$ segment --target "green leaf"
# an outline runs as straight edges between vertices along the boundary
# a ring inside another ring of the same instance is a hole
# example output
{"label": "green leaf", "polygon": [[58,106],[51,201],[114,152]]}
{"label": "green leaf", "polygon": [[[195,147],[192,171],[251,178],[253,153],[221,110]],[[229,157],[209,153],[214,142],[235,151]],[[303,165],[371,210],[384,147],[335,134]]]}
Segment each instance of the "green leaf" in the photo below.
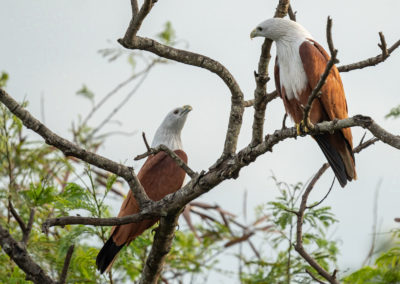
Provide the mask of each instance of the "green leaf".
{"label": "green leaf", "polygon": [[392,108],[389,113],[384,117],[386,118],[396,118],[400,117],[400,104],[399,106]]}
{"label": "green leaf", "polygon": [[9,78],[9,77],[8,73],[7,73],[3,71],[1,72],[0,81],[0,86],[1,88],[5,87]]}
{"label": "green leaf", "polygon": [[94,101],[94,93],[88,89],[89,88],[85,85],[83,85],[81,89],[76,92],[76,94],[84,97],[88,99],[92,102]]}
{"label": "green leaf", "polygon": [[164,24],[164,29],[161,33],[157,34],[157,37],[165,44],[172,44],[175,40],[176,37],[175,32],[170,21],[169,21]]}

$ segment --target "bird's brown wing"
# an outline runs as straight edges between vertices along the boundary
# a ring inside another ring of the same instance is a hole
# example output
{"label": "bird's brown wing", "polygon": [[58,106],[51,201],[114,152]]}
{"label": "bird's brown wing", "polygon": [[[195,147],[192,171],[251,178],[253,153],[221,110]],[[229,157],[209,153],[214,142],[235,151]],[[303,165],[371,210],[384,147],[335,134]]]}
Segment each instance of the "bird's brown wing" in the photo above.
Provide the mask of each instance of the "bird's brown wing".
{"label": "bird's brown wing", "polygon": [[[138,174],[138,178],[150,199],[157,201],[161,199],[165,196],[178,190],[183,184],[185,173],[177,164],[177,163],[164,152],[159,152],[154,156],[147,159]],[[145,230],[153,225],[158,219],[153,219],[151,220],[145,220],[141,222],[124,225],[115,227],[112,232],[112,236],[113,240],[117,245],[128,244]],[[120,217],[134,214],[139,212],[139,207],[131,191],[130,190],[127,197],[124,201],[121,207],[118,217]],[[175,153],[187,164],[187,156],[183,150],[176,150]]]}
{"label": "bird's brown wing", "polygon": [[[160,152],[154,156],[149,157],[138,173],[138,177],[141,183],[150,199],[157,201],[161,199],[168,194],[172,193],[181,188],[185,177],[185,173],[176,163],[173,159],[163,152]],[[110,269],[118,253],[124,245],[128,244],[147,229],[153,225],[159,219],[151,219],[135,223],[128,224],[120,226],[114,226],[111,231],[110,237],[100,251],[96,259],[97,266],[101,273]],[[139,212],[139,207],[131,191],[130,190],[121,207],[118,217],[131,215]],[[183,150],[176,150],[175,153],[187,164],[187,156]]]}
{"label": "bird's brown wing", "polygon": [[[344,119],[348,117],[348,110],[343,85],[338,71],[335,65],[333,66],[327,79],[321,90],[322,94],[318,100],[324,112],[329,118],[330,120],[339,119]],[[306,41],[301,44],[299,52],[308,81],[310,89],[314,89],[323,73],[330,58],[326,52],[319,44],[314,41]],[[357,178],[356,177],[354,158],[352,150],[352,136],[350,128],[345,128],[332,135],[326,136],[329,141],[327,142],[338,151],[345,165],[348,180]]]}

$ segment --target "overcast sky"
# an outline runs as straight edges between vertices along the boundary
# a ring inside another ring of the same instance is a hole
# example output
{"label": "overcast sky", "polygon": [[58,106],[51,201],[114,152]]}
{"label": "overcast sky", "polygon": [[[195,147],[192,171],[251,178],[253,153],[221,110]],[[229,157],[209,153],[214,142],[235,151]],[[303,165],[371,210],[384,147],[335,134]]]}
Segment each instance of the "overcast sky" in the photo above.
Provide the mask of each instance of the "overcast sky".
{"label": "overcast sky", "polygon": [[[27,109],[37,117],[41,117],[41,96],[44,100],[45,122],[49,128],[69,139],[71,121],[88,112],[91,104],[74,94],[85,83],[100,98],[132,73],[131,68],[124,59],[110,64],[98,54],[98,49],[118,47],[116,40],[123,35],[130,18],[130,1],[83,0],[79,1],[28,0],[0,1],[0,69],[11,74],[7,90],[19,102],[26,98],[30,103]],[[145,131],[150,139],[167,112],[176,106],[191,104],[193,108],[183,132],[183,143],[192,168],[199,171],[208,168],[219,156],[222,150],[230,107],[230,92],[217,76],[205,70],[172,62],[155,68],[135,96],[115,117],[122,125],[109,125],[105,130]],[[178,46],[212,57],[226,66],[237,80],[248,100],[252,97],[255,86],[253,72],[257,67],[262,39],[250,40],[249,34],[256,25],[274,14],[277,1],[202,0],[163,0],[158,2],[145,21],[139,34],[151,38],[160,31],[166,21],[171,21],[181,42]],[[331,205],[340,222],[335,229],[334,238],[342,240],[339,264],[342,270],[358,267],[366,255],[371,241],[374,190],[378,182],[382,180],[378,204],[378,211],[382,232],[398,226],[392,219],[400,216],[398,203],[400,199],[399,152],[382,143],[378,143],[355,157],[359,180],[349,183],[344,190],[337,183],[324,205]],[[293,7],[297,12],[297,20],[325,47],[326,18],[329,14],[333,19],[333,37],[341,64],[352,63],[378,54],[378,32],[383,31],[389,46],[400,38],[398,11],[400,2],[395,0],[387,1],[329,1],[310,0],[306,1],[293,1]],[[226,181],[201,198],[205,202],[215,203],[237,214],[241,214],[243,191],[248,190],[249,208],[273,200],[277,192],[270,177],[272,172],[280,179],[290,183],[305,181],[316,172],[325,159],[315,142],[308,137],[285,141],[275,147],[273,153],[268,153],[243,170],[237,181]],[[386,62],[374,67],[342,74],[350,115],[359,114],[370,115],[383,127],[394,133],[400,133],[400,121],[383,119],[390,108],[400,104],[398,83],[400,59],[400,51],[396,51]],[[119,136],[111,137],[99,153],[115,160],[133,164],[132,158],[145,150],[140,134],[132,137]],[[280,127],[284,111],[281,100],[277,99],[268,106],[265,130],[270,132]],[[247,109],[239,142],[239,149],[247,145],[251,134],[252,109]],[[318,200],[326,193],[333,176],[330,169],[314,190],[310,200]],[[92,120],[95,126],[130,89],[128,88]],[[354,142],[356,146],[365,131],[353,128]],[[268,85],[269,92],[275,88],[272,80]]]}

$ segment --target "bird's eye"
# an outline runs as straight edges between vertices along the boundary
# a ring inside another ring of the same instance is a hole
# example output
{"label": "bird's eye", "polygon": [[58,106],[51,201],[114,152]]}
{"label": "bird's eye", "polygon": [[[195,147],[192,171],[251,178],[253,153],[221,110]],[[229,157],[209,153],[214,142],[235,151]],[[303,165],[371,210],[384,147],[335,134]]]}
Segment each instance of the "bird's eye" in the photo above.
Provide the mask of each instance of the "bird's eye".
{"label": "bird's eye", "polygon": [[262,31],[262,27],[257,27],[258,32],[259,31]]}
{"label": "bird's eye", "polygon": [[179,112],[178,108],[177,110],[176,110],[172,113],[177,114],[179,113]]}

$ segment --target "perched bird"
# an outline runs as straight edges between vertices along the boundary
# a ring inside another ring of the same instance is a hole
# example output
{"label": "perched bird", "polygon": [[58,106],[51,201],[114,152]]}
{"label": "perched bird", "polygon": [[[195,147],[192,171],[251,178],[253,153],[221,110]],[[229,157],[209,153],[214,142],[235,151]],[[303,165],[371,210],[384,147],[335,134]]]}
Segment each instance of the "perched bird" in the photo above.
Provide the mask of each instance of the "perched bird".
{"label": "perched bird", "polygon": [[[181,188],[186,174],[169,155],[163,152],[160,152],[155,155],[149,156],[137,175],[141,183],[150,199],[157,201],[161,199],[168,194],[175,192]],[[158,221],[158,219],[148,219],[138,223],[134,223],[113,227],[109,238],[100,251],[96,259],[96,263],[98,270],[102,273],[110,269],[119,251],[140,235]],[[187,164],[187,154],[182,150],[181,131],[184,125],[188,114],[192,109],[188,104],[170,111],[156,131],[151,147],[154,148],[163,144],[173,151]],[[121,217],[134,214],[139,212],[139,207],[131,191],[130,190],[126,198],[123,202],[118,217]]]}
{"label": "perched bird", "polygon": [[[286,111],[292,118],[297,125],[303,124],[303,107],[307,105],[308,98],[324,72],[330,57],[324,49],[316,42],[305,28],[296,22],[287,19],[273,18],[260,23],[251,33],[250,38],[263,37],[273,40],[276,44],[276,50],[277,54],[274,73],[276,88],[284,103]],[[342,187],[349,181],[357,178],[353,150],[351,128],[346,128],[331,134],[322,134],[313,136],[322,150]],[[313,101],[309,117],[312,124],[324,121],[348,118],[347,104],[341,79],[337,68],[334,65],[321,91],[322,95]]]}

